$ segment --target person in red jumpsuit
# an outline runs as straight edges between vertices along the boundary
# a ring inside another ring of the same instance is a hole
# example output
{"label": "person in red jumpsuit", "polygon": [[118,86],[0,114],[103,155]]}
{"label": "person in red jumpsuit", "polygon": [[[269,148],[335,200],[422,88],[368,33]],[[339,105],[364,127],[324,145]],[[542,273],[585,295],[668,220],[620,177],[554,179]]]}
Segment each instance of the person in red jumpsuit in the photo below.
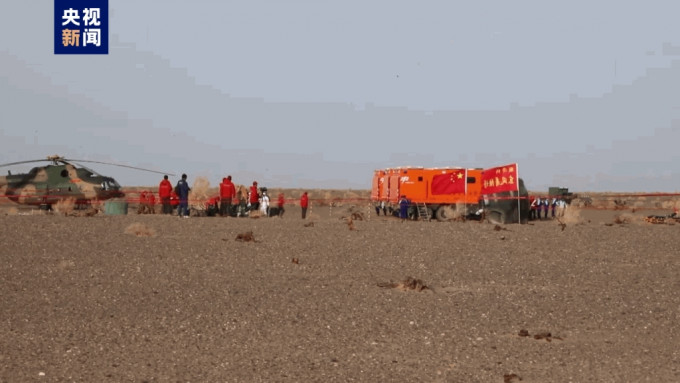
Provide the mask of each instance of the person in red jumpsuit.
{"label": "person in red jumpsuit", "polygon": [[282,218],[285,210],[284,209],[285,198],[283,193],[279,193],[278,198],[277,204],[278,208],[278,215],[281,219]]}
{"label": "person in red jumpsuit", "polygon": [[147,196],[148,206],[148,213],[151,214],[155,214],[155,194],[152,192],[148,192]]}
{"label": "person in red jumpsuit", "polygon": [[175,191],[174,190],[171,192],[170,203],[170,209],[171,214],[172,214],[179,204],[179,197]]}
{"label": "person in red jumpsuit", "polygon": [[305,191],[301,197],[300,202],[301,209],[302,219],[305,219],[309,202],[308,195],[307,191],[306,193]]}
{"label": "person in red jumpsuit", "polygon": [[537,205],[536,196],[532,195],[529,197],[530,207],[530,213],[529,220],[534,220],[538,217],[536,217],[536,213]]}
{"label": "person in red jumpsuit", "polygon": [[172,207],[170,201],[173,188],[169,180],[167,175],[165,175],[163,180],[160,183],[158,191],[159,197],[161,201],[162,207],[162,214],[172,214]]}
{"label": "person in red jumpsuit", "polygon": [[148,206],[147,191],[142,191],[139,196],[139,203],[138,207],[137,214],[147,214]]}
{"label": "person in red jumpsuit", "polygon": [[207,200],[205,208],[206,208],[206,212],[207,216],[214,216],[218,213],[219,209],[218,211],[219,202],[221,198],[218,196],[213,196]]}
{"label": "person in red jumpsuit", "polygon": [[257,181],[254,181],[252,186],[250,188],[249,198],[250,210],[255,210],[256,212],[259,208],[259,200],[260,196],[258,192],[258,185]]}
{"label": "person in red jumpsuit", "polygon": [[221,202],[220,207],[220,216],[229,216],[231,213],[231,206],[232,200],[235,196],[236,192],[235,187],[231,180],[231,174],[229,176],[223,179],[222,183],[220,183],[220,198]]}

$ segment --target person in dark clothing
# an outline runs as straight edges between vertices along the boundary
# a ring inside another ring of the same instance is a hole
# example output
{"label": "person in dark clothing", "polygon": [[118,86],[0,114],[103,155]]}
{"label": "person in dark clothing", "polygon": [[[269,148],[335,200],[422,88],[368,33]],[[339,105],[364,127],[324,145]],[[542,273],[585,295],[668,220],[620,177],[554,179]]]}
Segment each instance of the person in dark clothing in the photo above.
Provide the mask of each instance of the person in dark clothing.
{"label": "person in dark clothing", "polygon": [[388,215],[387,214],[387,210],[385,201],[379,201],[381,202],[377,202],[375,206],[376,213],[379,217],[381,210],[384,216]]}
{"label": "person in dark clothing", "polygon": [[178,182],[175,188],[178,196],[179,197],[179,201],[178,216],[181,217],[189,218],[188,201],[189,191],[191,190],[186,180],[188,175],[182,173],[182,178]]}
{"label": "person in dark clothing", "polygon": [[400,217],[402,221],[408,218],[408,210],[410,203],[407,198],[403,194],[399,202],[400,212]]}
{"label": "person in dark clothing", "polygon": [[555,216],[555,212],[557,205],[557,198],[553,197],[551,201],[551,216],[554,220]]}

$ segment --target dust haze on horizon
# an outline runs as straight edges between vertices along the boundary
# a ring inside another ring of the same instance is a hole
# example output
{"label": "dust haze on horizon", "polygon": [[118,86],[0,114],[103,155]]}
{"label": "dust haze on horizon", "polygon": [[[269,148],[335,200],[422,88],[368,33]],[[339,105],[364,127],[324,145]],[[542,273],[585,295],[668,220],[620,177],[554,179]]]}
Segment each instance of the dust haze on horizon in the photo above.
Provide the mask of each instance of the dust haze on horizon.
{"label": "dust haze on horizon", "polygon": [[[470,3],[457,1],[279,2],[258,1],[132,2],[110,1],[109,56],[53,55],[53,0],[3,3],[6,18],[0,26],[4,38],[0,44],[0,163],[42,158],[55,153],[70,158],[112,162],[189,175],[189,181],[205,176],[214,187],[228,173],[241,185],[256,181],[267,187],[369,189],[373,169],[402,166],[490,167],[516,162],[529,190],[547,190],[547,186],[563,186],[575,191],[677,191],[680,178],[680,24],[676,21],[680,3],[666,0],[637,3],[616,1],[555,3],[532,1]],[[159,175],[99,164],[90,167],[127,185],[157,185]],[[10,168],[13,172],[31,169],[27,166]]]}

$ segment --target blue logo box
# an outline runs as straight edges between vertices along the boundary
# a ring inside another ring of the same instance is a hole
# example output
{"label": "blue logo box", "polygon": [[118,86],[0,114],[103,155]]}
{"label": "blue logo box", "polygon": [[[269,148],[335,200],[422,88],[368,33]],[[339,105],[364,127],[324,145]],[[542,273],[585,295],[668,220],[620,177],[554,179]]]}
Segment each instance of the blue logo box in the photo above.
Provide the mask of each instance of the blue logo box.
{"label": "blue logo box", "polygon": [[108,0],[54,0],[54,54],[109,54],[109,15]]}

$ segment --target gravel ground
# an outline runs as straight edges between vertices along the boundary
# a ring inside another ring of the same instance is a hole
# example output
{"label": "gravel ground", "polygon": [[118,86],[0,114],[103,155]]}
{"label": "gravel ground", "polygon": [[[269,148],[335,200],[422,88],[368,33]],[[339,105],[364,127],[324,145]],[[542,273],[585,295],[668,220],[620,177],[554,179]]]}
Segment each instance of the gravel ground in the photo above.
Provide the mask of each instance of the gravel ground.
{"label": "gravel ground", "polygon": [[[75,382],[277,382],[680,382],[680,261],[679,225],[653,225],[636,218],[622,224],[613,223],[613,212],[584,212],[582,223],[563,226],[553,220],[503,226],[474,222],[402,222],[396,219],[372,216],[370,220],[353,220],[354,231],[341,217],[346,211],[317,209],[306,222],[292,206],[283,218],[189,218],[129,215],[84,217],[0,215],[1,231],[0,382]],[[419,280],[415,290],[398,285],[409,277]],[[236,241],[236,236],[251,231],[255,241]]]}

